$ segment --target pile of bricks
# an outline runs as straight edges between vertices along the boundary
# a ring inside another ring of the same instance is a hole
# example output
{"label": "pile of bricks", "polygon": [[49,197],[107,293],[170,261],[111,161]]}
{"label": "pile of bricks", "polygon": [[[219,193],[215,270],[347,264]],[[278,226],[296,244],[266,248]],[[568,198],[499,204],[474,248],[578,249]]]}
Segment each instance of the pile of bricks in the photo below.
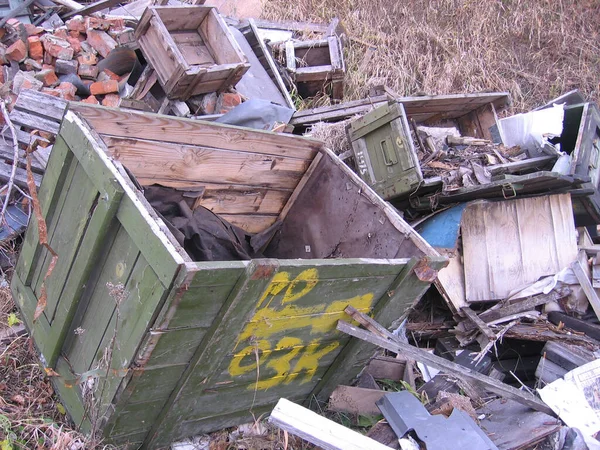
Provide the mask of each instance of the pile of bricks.
{"label": "pile of bricks", "polygon": [[9,86],[13,103],[22,88],[34,89],[69,101],[76,100],[108,106],[119,106],[119,83],[127,74],[119,76],[107,69],[99,70],[98,63],[109,55],[115,48],[134,42],[133,28],[126,28],[122,18],[103,18],[75,16],[62,26],[52,30],[48,30],[29,24],[24,24],[15,19],[9,19],[6,27],[0,30],[2,40],[6,44],[0,44],[0,83]]}

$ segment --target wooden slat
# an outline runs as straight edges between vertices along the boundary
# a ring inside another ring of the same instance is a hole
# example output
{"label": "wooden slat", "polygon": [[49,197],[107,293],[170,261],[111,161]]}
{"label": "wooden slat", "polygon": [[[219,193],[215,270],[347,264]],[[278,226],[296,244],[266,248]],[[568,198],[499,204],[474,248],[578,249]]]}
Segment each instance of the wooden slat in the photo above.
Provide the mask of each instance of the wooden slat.
{"label": "wooden slat", "polygon": [[58,134],[60,124],[56,121],[33,115],[20,110],[14,109],[10,114],[10,119],[14,124],[24,126],[33,129],[48,132],[54,134]]}
{"label": "wooden slat", "polygon": [[171,31],[182,30],[196,30],[214,7],[206,6],[192,6],[188,5],[174,6],[171,5],[167,6],[154,6],[150,8],[156,12],[164,24],[167,30]]}
{"label": "wooden slat", "polygon": [[68,12],[61,17],[65,20],[77,15],[87,16],[92,14],[92,13],[100,11],[104,9],[111,8],[117,5],[124,0],[100,0],[86,6],[79,10]]}
{"label": "wooden slat", "polygon": [[252,234],[259,233],[265,230],[270,226],[274,224],[277,219],[277,215],[268,215],[250,214],[246,215],[238,214],[221,214],[220,217],[234,225],[235,225]]}
{"label": "wooden slat", "polygon": [[312,160],[323,144],[315,140],[292,136],[194,120],[130,111],[126,112],[115,109],[99,107],[79,103],[70,105],[71,109],[81,114],[99,134],[125,138],[144,139],[183,144],[242,151]]}
{"label": "wooden slat", "polygon": [[39,116],[60,123],[67,108],[67,101],[60,98],[29,89],[22,89],[19,94],[15,105],[15,109],[25,112],[34,113]]}
{"label": "wooden slat", "polygon": [[553,415],[553,411],[540,400],[532,394],[526,391],[521,391],[515,388],[490,377],[486,376],[466,367],[457,364],[435,355],[429,353],[424,350],[414,347],[409,344],[391,340],[378,336],[374,333],[360,329],[345,322],[341,321],[338,324],[338,329],[350,335],[369,342],[383,348],[424,363],[430,366],[446,372],[458,378],[463,379],[472,384],[479,386],[488,391],[509,399],[514,400],[520,403],[542,412]]}
{"label": "wooden slat", "polygon": [[111,156],[128,168],[136,177],[151,178],[163,178],[175,180],[188,180],[200,182],[243,184],[286,189],[292,189],[296,186],[309,165],[308,161],[298,159],[236,151],[224,151],[212,148],[153,142],[148,140],[115,138],[106,136],[104,138]]}

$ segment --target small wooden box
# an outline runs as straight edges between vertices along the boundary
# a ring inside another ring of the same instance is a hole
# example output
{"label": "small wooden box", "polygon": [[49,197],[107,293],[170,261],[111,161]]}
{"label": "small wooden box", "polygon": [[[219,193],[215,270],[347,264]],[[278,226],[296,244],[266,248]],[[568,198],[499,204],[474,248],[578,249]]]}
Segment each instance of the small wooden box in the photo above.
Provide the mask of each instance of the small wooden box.
{"label": "small wooden box", "polygon": [[298,41],[290,40],[285,42],[286,68],[292,73],[301,97],[305,98],[315,96],[319,91],[323,91],[331,96],[335,100],[343,100],[343,95],[345,68],[341,42],[338,36],[330,36],[324,39],[305,41]]}
{"label": "small wooden box", "polygon": [[136,37],[143,55],[155,69],[161,84],[170,99],[186,100],[190,97],[200,94],[224,90],[235,85],[249,68],[248,60],[231,34],[223,19],[213,7],[201,6],[154,6],[146,9],[136,30]]}

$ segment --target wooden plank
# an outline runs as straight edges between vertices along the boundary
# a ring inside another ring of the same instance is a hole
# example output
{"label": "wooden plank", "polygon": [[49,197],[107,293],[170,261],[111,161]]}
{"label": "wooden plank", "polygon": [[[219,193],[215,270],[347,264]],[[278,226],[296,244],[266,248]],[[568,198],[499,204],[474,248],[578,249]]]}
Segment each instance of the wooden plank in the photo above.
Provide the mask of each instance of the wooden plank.
{"label": "wooden plank", "polygon": [[[414,271],[418,261],[412,258],[398,274],[396,278],[389,286],[386,294],[375,302],[372,314],[386,328],[391,326],[405,311],[411,305],[425,292],[429,284],[421,281],[415,276]],[[354,340],[345,345],[339,356],[329,369],[313,393],[318,399],[325,401],[337,386],[345,383],[363,369],[370,356],[374,353],[373,347],[366,343]],[[431,267],[435,269],[443,265],[445,261],[436,260],[432,258]]]}
{"label": "wooden plank", "polygon": [[337,386],[329,398],[328,409],[334,411],[347,413],[355,415],[372,416],[379,416],[381,412],[375,403],[382,398],[386,393],[386,391],[349,386]]}
{"label": "wooden plank", "polygon": [[86,6],[79,10],[68,12],[61,17],[65,20],[77,15],[87,16],[99,11],[110,8],[117,5],[123,1],[121,0],[100,0]]}
{"label": "wooden plank", "polygon": [[570,266],[577,278],[586,296],[596,315],[596,316],[600,318],[600,299],[597,294],[584,270],[579,261],[574,261]]}
{"label": "wooden plank", "polygon": [[465,292],[464,269],[459,255],[449,255],[449,263],[447,267],[443,268],[438,272],[438,276],[435,282],[437,288],[453,311],[457,313],[461,310],[461,308],[468,305],[465,298]]}
{"label": "wooden plank", "polygon": [[318,141],[300,137],[200,121],[131,111],[122,111],[77,103],[70,105],[71,109],[81,114],[99,134],[125,138],[153,140],[188,145],[195,145],[229,150],[268,154],[312,160],[324,145]]}
{"label": "wooden plank", "polygon": [[248,62],[239,45],[233,37],[227,25],[215,8],[211,8],[204,21],[200,24],[199,29],[205,40],[212,49],[215,55],[218,65],[228,64],[243,64]]}
{"label": "wooden plank", "polygon": [[104,137],[110,155],[129,169],[136,177],[147,178],[164,178],[174,180],[201,182],[242,184],[287,189],[294,189],[309,166],[309,162],[305,160],[238,151],[221,150],[212,148],[168,143],[159,143],[147,140]]}
{"label": "wooden plank", "polygon": [[275,407],[269,418],[269,422],[290,433],[298,436],[326,450],[382,450],[390,448],[352,430],[334,422],[286,399],[281,399]]}
{"label": "wooden plank", "polygon": [[496,340],[496,335],[478,315],[469,307],[462,307],[460,311],[472,322],[487,339],[487,340],[491,342]]}
{"label": "wooden plank", "polygon": [[566,194],[521,199],[498,202],[476,202],[469,205],[463,213],[461,225],[463,244],[466,296],[467,302],[501,300],[508,297],[511,291],[523,288],[536,281],[542,276],[553,275],[572,263],[577,258],[577,247],[570,195]]}
{"label": "wooden plank", "polygon": [[492,175],[496,175],[506,173],[517,173],[522,171],[540,169],[546,166],[552,162],[556,161],[557,157],[553,155],[545,155],[539,157],[529,158],[522,161],[511,162],[507,163],[488,166],[486,168],[490,173]]}
{"label": "wooden plank", "polygon": [[258,51],[257,55],[262,62],[264,60],[263,66],[267,65],[265,68],[277,85],[284,96],[288,107],[295,110],[296,108],[294,103],[280,74],[277,66],[274,61],[270,51],[267,48],[264,42],[261,38],[256,25],[255,19],[249,17],[248,22],[250,31],[253,35],[258,45]]}
{"label": "wooden plank", "polygon": [[[496,108],[500,109],[510,104],[510,93],[479,93],[477,94],[461,94],[415,97],[399,97],[393,100],[403,104],[408,117],[425,114],[430,114],[435,112],[444,113],[444,117],[448,119],[455,119],[488,103],[493,103]],[[290,123],[294,125],[306,125],[322,121],[338,121],[360,112],[364,113],[388,101],[388,97],[384,95],[368,99],[349,102],[337,105],[306,110],[296,113]]]}
{"label": "wooden plank", "polygon": [[221,214],[220,217],[232,224],[241,228],[247,232],[254,234],[262,232],[275,223],[277,219],[277,215],[243,214]]}
{"label": "wooden plank", "polygon": [[366,373],[368,373],[376,379],[386,379],[396,381],[400,380],[403,377],[406,364],[406,360],[391,357],[381,356],[376,356],[370,361],[365,369]]}
{"label": "wooden plank", "polygon": [[532,394],[526,391],[521,391],[503,383],[465,367],[459,365],[415,347],[408,344],[397,341],[392,341],[378,336],[373,333],[360,329],[345,322],[341,321],[338,324],[338,329],[357,338],[368,342],[398,354],[409,357],[433,367],[451,374],[457,378],[462,379],[474,385],[479,386],[488,391],[530,407],[538,411],[553,415],[553,411],[540,400]]}
{"label": "wooden plank", "polygon": [[158,440],[168,438],[164,430],[172,430],[180,420],[176,410],[179,400],[190,396],[192,392],[196,391],[194,383],[190,383],[191,377],[204,379],[214,374],[222,360],[222,348],[232,348],[236,338],[236,334],[225,331],[250,313],[254,305],[248,298],[258,298],[270,283],[278,270],[278,262],[274,260],[256,260],[249,263],[244,274],[239,280],[223,306],[206,336],[193,357],[169,399],[165,404],[160,416],[156,421],[146,441],[146,446]]}
{"label": "wooden plank", "polygon": [[176,44],[179,48],[183,56],[190,65],[212,65],[216,63],[212,56],[210,51],[198,33],[194,31],[173,31],[171,34]]}
{"label": "wooden plank", "polygon": [[60,123],[67,108],[68,102],[60,98],[29,89],[22,89],[19,93],[15,106],[16,109],[25,113],[29,113]]}
{"label": "wooden plank", "polygon": [[15,109],[13,109],[9,116],[11,120],[14,124],[36,130],[45,131],[54,134],[58,134],[60,126],[58,122],[34,115]]}
{"label": "wooden plank", "polygon": [[148,9],[155,10],[168,31],[185,30],[196,30],[214,7],[207,6],[173,5],[166,6],[153,6]]}

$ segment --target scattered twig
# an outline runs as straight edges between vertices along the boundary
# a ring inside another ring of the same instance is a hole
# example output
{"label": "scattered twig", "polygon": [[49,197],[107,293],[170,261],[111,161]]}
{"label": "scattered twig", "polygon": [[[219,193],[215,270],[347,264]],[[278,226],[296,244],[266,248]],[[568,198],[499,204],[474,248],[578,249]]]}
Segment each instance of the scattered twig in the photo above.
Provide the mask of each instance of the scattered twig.
{"label": "scattered twig", "polygon": [[519,320],[514,320],[502,328],[496,335],[495,339],[489,340],[488,344],[484,347],[474,359],[475,364],[479,363],[485,356],[490,349],[499,341],[500,341],[506,332],[515,325],[521,321]]}
{"label": "scattered twig", "polygon": [[4,101],[0,101],[0,108],[5,122],[9,127],[13,141],[13,162],[10,177],[7,186],[7,190],[0,214],[0,224],[4,223],[5,219],[5,215],[11,195],[17,168],[19,153],[17,134],[14,125],[10,119]]}

